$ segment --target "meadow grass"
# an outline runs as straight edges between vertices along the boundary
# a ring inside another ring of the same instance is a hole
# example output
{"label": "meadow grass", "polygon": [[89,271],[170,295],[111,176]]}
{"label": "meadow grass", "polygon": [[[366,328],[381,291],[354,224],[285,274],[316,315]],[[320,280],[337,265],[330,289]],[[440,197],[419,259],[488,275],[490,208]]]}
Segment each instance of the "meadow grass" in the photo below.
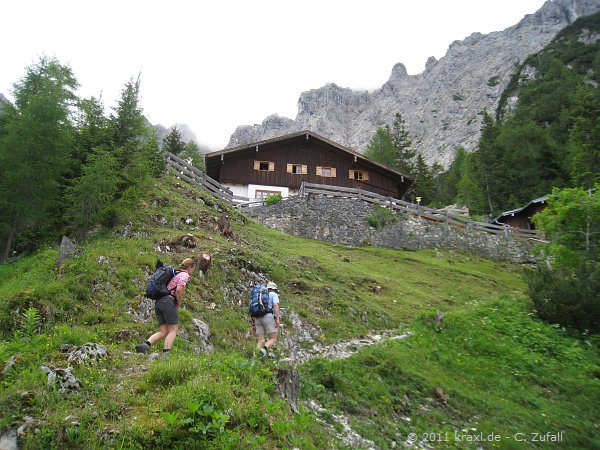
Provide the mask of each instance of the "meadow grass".
{"label": "meadow grass", "polygon": [[[559,429],[566,432],[572,449],[598,442],[598,339],[593,336],[571,336],[536,319],[523,295],[524,286],[518,265],[493,261],[458,252],[402,251],[371,247],[351,247],[298,238],[265,228],[204,193],[172,179],[159,180],[140,208],[132,212],[128,223],[82,242],[83,253],[56,268],[57,249],[48,248],[0,267],[0,363],[16,355],[14,369],[0,375],[0,429],[20,426],[28,416],[34,421],[20,443],[23,448],[303,448],[344,447],[326,424],[340,428],[328,413],[318,414],[300,404],[300,413],[293,414],[274,389],[273,376],[276,360],[258,364],[252,357],[255,340],[249,336],[245,289],[250,290],[248,272],[260,273],[280,286],[283,311],[298,312],[304,323],[322,330],[316,340],[325,344],[388,330],[413,333],[409,339],[372,346],[345,360],[313,360],[300,367],[302,401],[315,400],[332,412],[347,414],[355,430],[384,449],[406,440],[407,433],[454,432],[464,429],[509,433]],[[144,356],[133,354],[133,346],[155,330],[154,319],[141,320],[134,316],[157,258],[171,265],[206,251],[215,255],[212,269],[204,276],[194,276],[188,286],[180,316],[181,328],[189,328],[194,317],[209,324],[214,353],[195,356],[192,344],[178,337],[168,360],[149,363]],[[66,354],[60,350],[62,344],[80,345],[93,341],[107,346],[108,359],[72,369],[84,387],[77,393],[65,396],[48,387],[41,366],[67,367]],[[198,245],[192,249],[165,251],[169,241],[185,233],[193,233]],[[225,212],[230,213],[236,239],[225,239],[216,231],[216,219]],[[33,334],[24,315],[30,307],[39,311],[40,325]],[[444,325],[436,330],[432,320],[438,310],[445,313]],[[503,441],[505,448],[526,448],[523,443]],[[449,397],[444,404],[434,394],[438,387]]]}

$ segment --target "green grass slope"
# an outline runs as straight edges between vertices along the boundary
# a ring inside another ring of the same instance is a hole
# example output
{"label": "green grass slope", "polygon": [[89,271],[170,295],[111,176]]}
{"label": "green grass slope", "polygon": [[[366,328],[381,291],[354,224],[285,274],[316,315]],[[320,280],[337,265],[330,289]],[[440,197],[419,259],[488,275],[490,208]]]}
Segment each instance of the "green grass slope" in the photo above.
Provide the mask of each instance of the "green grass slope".
{"label": "green grass slope", "polygon": [[[600,373],[597,336],[574,336],[537,320],[524,296],[519,267],[463,254],[430,251],[406,252],[369,247],[355,248],[306,240],[276,232],[253,222],[199,190],[169,178],[159,181],[125,227],[91,237],[80,256],[66,261],[59,274],[56,265],[58,249],[49,248],[0,268],[0,369],[0,430],[23,427],[20,448],[349,448],[339,416],[376,447],[451,448],[595,448],[600,444]],[[387,339],[344,359],[315,358],[297,368],[300,375],[300,411],[294,414],[277,392],[272,375],[287,351],[279,344],[276,357],[264,362],[253,359],[254,338],[247,335],[249,324],[244,301],[254,272],[264,274],[280,285],[285,327],[282,334],[292,335],[289,313],[295,312],[308,328],[321,330],[315,341],[323,345],[391,330],[411,334],[404,340]],[[168,360],[149,362],[146,356],[133,354],[133,347],[157,328],[153,319],[146,322],[135,317],[146,280],[158,257],[171,264],[206,251],[214,253],[214,265],[205,277],[192,277],[180,316],[182,328],[189,329],[192,319],[199,318],[210,326],[214,353],[195,355],[191,343],[178,337]],[[93,341],[107,346],[108,358],[91,364],[73,365],[73,373],[83,385],[75,394],[63,395],[48,386],[40,366],[67,367],[63,344],[78,345]],[[215,232],[216,219],[224,212],[231,213],[235,239],[225,239]],[[195,235],[198,245],[195,249],[166,248],[167,242],[184,233]],[[433,324],[436,311],[443,311],[446,317],[440,326]]]}

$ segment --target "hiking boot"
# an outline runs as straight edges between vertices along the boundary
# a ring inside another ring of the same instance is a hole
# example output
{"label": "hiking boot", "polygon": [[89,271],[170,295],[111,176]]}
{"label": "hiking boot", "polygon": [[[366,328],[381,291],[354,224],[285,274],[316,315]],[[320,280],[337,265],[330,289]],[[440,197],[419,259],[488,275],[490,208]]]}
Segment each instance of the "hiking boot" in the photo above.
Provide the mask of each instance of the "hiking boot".
{"label": "hiking boot", "polygon": [[141,353],[146,354],[150,347],[146,343],[137,344],[135,348],[137,353]]}

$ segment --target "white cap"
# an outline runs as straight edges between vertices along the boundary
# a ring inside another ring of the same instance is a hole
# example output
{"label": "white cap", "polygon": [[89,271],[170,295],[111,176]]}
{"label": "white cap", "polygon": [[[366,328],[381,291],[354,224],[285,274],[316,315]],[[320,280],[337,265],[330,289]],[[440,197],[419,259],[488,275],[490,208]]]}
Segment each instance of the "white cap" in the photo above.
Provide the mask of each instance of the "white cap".
{"label": "white cap", "polygon": [[269,281],[267,284],[267,288],[270,289],[275,290],[279,290],[275,282]]}

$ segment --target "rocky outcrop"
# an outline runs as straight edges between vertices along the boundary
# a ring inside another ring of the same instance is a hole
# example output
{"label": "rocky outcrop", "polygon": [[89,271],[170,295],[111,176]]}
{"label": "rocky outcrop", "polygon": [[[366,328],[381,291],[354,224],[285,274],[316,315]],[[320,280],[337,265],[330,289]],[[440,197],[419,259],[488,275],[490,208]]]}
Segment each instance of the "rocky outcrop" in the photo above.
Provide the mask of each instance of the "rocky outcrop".
{"label": "rocky outcrop", "polygon": [[430,57],[423,72],[417,75],[408,75],[404,65],[399,63],[393,67],[390,78],[380,89],[373,92],[358,92],[332,84],[302,93],[298,101],[298,113],[295,120],[275,115],[269,116],[260,125],[239,126],[231,136],[228,147],[250,143],[306,129],[313,131],[356,151],[363,152],[377,128],[392,122],[395,111],[402,114],[415,148],[422,152],[429,164],[436,161],[447,167],[453,159],[457,147],[462,146],[469,150],[474,149],[479,139],[483,109],[494,112],[516,66],[524,61],[527,56],[540,50],[550,42],[559,31],[580,17],[600,11],[600,2],[596,0],[555,0],[546,2],[535,14],[527,15],[517,24],[502,31],[486,34],[474,33],[465,39],[451,43],[445,56],[438,61]]}

